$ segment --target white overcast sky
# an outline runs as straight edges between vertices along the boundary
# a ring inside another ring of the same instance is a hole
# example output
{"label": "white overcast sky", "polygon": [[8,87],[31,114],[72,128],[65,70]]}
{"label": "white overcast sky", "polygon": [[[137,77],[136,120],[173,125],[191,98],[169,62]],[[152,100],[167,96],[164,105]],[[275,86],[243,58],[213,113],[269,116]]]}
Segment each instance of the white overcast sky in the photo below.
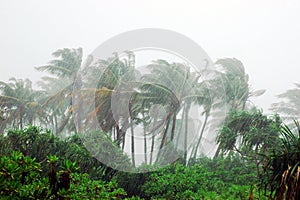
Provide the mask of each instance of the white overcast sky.
{"label": "white overcast sky", "polygon": [[195,41],[203,48],[215,62],[218,58],[235,57],[243,62],[247,72],[250,76],[250,83],[254,89],[267,89],[266,93],[254,101],[258,106],[266,108],[272,103],[276,101],[275,95],[293,87],[294,82],[300,83],[300,65],[299,61],[300,51],[300,1],[296,0],[189,0],[180,1],[172,0],[118,0],[73,1],[53,0],[49,1],[31,0],[22,1],[8,0],[0,0],[0,80],[7,81],[10,77],[29,78],[35,81],[42,75],[35,71],[33,67],[45,64],[51,59],[51,53],[60,48],[73,48],[82,47],[86,55],[90,53],[100,44],[111,37],[126,31],[141,28],[160,28],[172,30],[183,34]]}

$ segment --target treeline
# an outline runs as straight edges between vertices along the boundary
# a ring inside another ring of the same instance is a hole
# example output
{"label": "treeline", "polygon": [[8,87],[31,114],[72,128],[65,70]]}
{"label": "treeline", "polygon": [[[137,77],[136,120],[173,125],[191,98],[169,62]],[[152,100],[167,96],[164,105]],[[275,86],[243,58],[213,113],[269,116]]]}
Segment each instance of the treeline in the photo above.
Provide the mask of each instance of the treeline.
{"label": "treeline", "polygon": [[[64,176],[71,183],[76,184],[67,173],[54,179],[49,178],[49,166],[52,170],[52,174],[58,173],[62,166],[77,166],[81,175],[88,174],[91,180],[116,181],[121,190],[120,195],[127,193],[127,197],[138,196],[142,198],[197,198],[201,197],[224,198],[228,191],[239,191],[232,199],[257,196],[259,190],[273,198],[284,199],[298,199],[299,191],[299,126],[297,121],[290,127],[283,125],[280,115],[266,116],[249,101],[251,97],[262,95],[264,90],[253,91],[249,85],[249,77],[246,73],[243,65],[239,60],[227,58],[219,60],[214,64],[218,67],[214,70],[207,68],[201,71],[196,71],[186,64],[180,63],[170,63],[164,60],[157,60],[148,65],[144,74],[135,69],[135,55],[131,52],[126,52],[125,59],[116,54],[112,57],[105,60],[95,60],[92,56],[82,65],[82,48],[77,49],[62,49],[53,53],[54,58],[48,64],[35,69],[47,72],[48,76],[42,78],[38,83],[39,89],[33,89],[31,80],[13,78],[6,82],[0,82],[0,115],[1,153],[2,165],[6,166],[8,161],[17,164],[14,155],[24,159],[36,159],[31,163],[40,164],[38,175],[48,179],[46,197],[56,196]],[[283,101],[272,105],[272,110],[282,114],[283,119],[299,119],[299,104],[300,90],[298,84],[296,89],[289,90],[279,96]],[[14,190],[25,183],[23,179],[29,171],[19,173],[16,185],[2,191],[2,195],[22,195]],[[213,158],[205,158],[205,143],[209,136],[217,146]],[[117,171],[147,172],[176,161],[175,164],[152,173],[133,174]],[[201,126],[192,125],[190,116],[196,111]],[[235,163],[242,173],[241,178],[229,172],[234,168],[230,163]],[[142,142],[142,165],[138,167],[136,154],[141,153],[141,148],[135,144]],[[220,169],[211,163],[225,162],[232,168]],[[5,181],[9,176],[9,169],[5,168],[0,177]],[[203,179],[196,174],[206,177],[217,177],[211,182]],[[71,192],[61,196],[76,198],[70,194],[77,192]],[[143,140],[138,140],[137,135],[142,135]],[[153,184],[161,181],[157,187]],[[15,153],[11,155],[14,150],[21,153]],[[166,192],[163,187],[170,188]],[[200,185],[206,181],[206,186]],[[225,190],[220,190],[222,184]]]}
{"label": "treeline", "polygon": [[[238,59],[220,59],[215,64],[221,69],[210,71],[206,69],[199,72],[184,63],[170,63],[164,60],[156,60],[147,66],[149,72],[144,74],[135,69],[135,57],[132,52],[127,52],[127,57],[121,58],[116,54],[111,58],[104,60],[95,60],[91,55],[82,68],[82,48],[77,49],[60,49],[53,53],[54,59],[44,66],[36,67],[37,70],[46,72],[50,75],[42,78],[38,83],[40,90],[33,89],[31,81],[13,78],[6,82],[0,82],[0,132],[4,132],[6,128],[22,128],[26,125],[30,124],[42,126],[51,129],[57,136],[62,137],[75,133],[79,130],[89,130],[97,126],[111,137],[124,151],[125,145],[130,146],[131,161],[135,166],[136,134],[136,126],[143,126],[144,143],[143,147],[144,158],[143,162],[150,164],[163,160],[162,156],[167,153],[163,151],[170,143],[174,144],[176,152],[183,155],[187,163],[190,158],[196,159],[201,153],[201,142],[205,136],[210,135],[214,139],[216,131],[224,121],[226,111],[246,109],[250,97],[263,94],[264,90],[256,91],[251,90],[248,82],[249,78],[245,71],[243,64]],[[197,118],[203,122],[190,127],[190,117],[196,109],[198,109]],[[189,142],[193,129],[199,125],[203,126],[194,133],[195,140]],[[210,75],[205,77],[205,73]],[[88,107],[93,104],[93,108]],[[192,146],[192,150],[187,150]]]}

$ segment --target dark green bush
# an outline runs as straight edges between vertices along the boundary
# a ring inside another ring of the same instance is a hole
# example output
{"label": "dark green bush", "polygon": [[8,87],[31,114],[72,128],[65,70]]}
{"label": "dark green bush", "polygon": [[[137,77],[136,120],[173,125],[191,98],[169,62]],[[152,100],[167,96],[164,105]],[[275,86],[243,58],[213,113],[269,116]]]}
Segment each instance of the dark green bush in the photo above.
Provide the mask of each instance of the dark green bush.
{"label": "dark green bush", "polygon": [[[75,164],[68,160],[65,161],[64,166],[60,166],[61,171],[57,172],[55,170],[51,171],[51,166],[55,164],[59,159],[55,156],[49,156],[48,159],[50,168],[48,172],[49,174],[48,178],[41,176],[41,165],[31,158],[22,154],[21,152],[13,152],[11,156],[1,156],[0,161],[0,195],[1,199],[83,199],[112,199],[124,197],[127,195],[123,188],[117,188],[117,183],[114,181],[107,182],[99,180],[91,180],[88,174],[76,173],[72,173],[76,168]],[[65,184],[67,181],[62,179],[67,172],[69,180],[67,188]]]}

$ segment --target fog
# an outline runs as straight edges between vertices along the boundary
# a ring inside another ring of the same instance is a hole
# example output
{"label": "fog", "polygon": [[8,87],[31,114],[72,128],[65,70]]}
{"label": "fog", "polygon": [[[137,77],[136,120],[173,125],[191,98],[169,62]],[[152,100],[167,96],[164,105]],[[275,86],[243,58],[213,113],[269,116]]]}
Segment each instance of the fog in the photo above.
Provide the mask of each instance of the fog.
{"label": "fog", "polygon": [[48,1],[29,0],[25,1],[4,0],[0,2],[0,24],[1,28],[0,35],[0,80],[7,81],[10,77],[29,78],[35,82],[43,75],[33,67],[44,65],[52,58],[51,53],[61,48],[72,48],[83,47],[85,57],[92,52],[98,45],[115,35],[131,30],[141,28],[160,28],[172,30],[183,34],[198,43],[215,62],[218,58],[234,57],[242,61],[250,78],[250,83],[253,89],[266,89],[267,93],[252,100],[266,111],[270,104],[276,101],[275,95],[293,87],[293,83],[299,83],[299,68],[298,55],[300,51],[300,25],[298,21],[300,17],[300,2],[295,0],[270,0],[260,1],[256,0],[198,1],[139,1],[135,0],[125,1],[60,1],[56,0]]}

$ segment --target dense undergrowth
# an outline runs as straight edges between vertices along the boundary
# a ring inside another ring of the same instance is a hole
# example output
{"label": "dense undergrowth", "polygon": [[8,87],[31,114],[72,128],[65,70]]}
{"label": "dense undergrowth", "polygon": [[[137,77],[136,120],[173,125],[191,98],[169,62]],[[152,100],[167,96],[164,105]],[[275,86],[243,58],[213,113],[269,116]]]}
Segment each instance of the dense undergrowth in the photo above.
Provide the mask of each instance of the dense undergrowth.
{"label": "dense undergrowth", "polygon": [[[260,166],[261,174],[257,173],[257,164],[252,160],[233,151],[230,151],[215,158],[202,157],[191,161],[187,164],[181,159],[171,165],[161,168],[157,165],[151,166],[144,164],[135,169],[135,173],[121,172],[106,166],[93,157],[87,149],[77,134],[63,140],[53,135],[51,131],[34,126],[30,126],[22,130],[10,130],[0,136],[0,199],[233,199],[296,199],[299,192],[299,137],[292,132],[287,126],[283,127],[282,134],[277,147],[272,150],[270,155],[264,159],[265,164]],[[124,155],[109,138],[103,137],[96,148],[99,154],[110,154],[125,166],[132,167],[128,156]],[[91,136],[99,134],[105,135],[101,132],[93,132]],[[144,174],[138,172],[150,171]]]}
{"label": "dense undergrowth", "polygon": [[[1,157],[0,166],[0,191],[1,199],[112,199],[119,198],[170,199],[248,199],[249,197],[255,199],[264,199],[264,197],[257,187],[258,181],[255,171],[255,165],[234,153],[230,153],[225,157],[221,157],[214,159],[204,157],[187,166],[179,162],[173,164],[155,171],[146,173],[137,173],[141,168],[155,168],[155,166],[143,165],[136,169],[136,173],[128,173],[115,170],[105,166],[88,153],[78,136],[72,136],[64,140],[55,137],[51,132],[35,126],[31,126],[22,130],[10,130],[6,135],[2,135],[0,141],[0,153]],[[127,157],[119,152],[109,152],[117,154],[116,156],[124,158],[124,162],[128,161]],[[99,151],[104,151],[101,147],[99,143]]]}

